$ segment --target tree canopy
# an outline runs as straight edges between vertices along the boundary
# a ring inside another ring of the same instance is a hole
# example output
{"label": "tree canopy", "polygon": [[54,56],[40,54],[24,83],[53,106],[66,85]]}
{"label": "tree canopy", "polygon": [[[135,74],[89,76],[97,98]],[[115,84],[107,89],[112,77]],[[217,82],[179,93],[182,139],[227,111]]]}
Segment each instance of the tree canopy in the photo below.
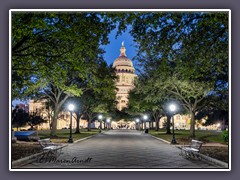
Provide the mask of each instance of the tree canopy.
{"label": "tree canopy", "polygon": [[93,88],[94,81],[100,81],[96,76],[96,71],[97,67],[103,60],[102,54],[105,53],[100,46],[108,43],[108,34],[114,26],[113,24],[98,13],[93,13],[89,12],[83,13],[66,13],[48,12],[44,13],[32,12],[16,12],[12,14],[12,98],[37,97],[40,93],[48,97],[54,104],[54,113],[51,136],[55,136],[58,114],[61,107],[68,98],[72,96],[80,96],[86,89]]}
{"label": "tree canopy", "polygon": [[119,26],[119,33],[130,27],[130,33],[133,37],[137,48],[137,54],[135,58],[141,65],[142,69],[142,73],[148,80],[152,82],[152,86],[149,89],[149,94],[147,96],[150,100],[154,92],[156,101],[162,97],[162,95],[169,99],[173,98],[179,101],[183,106],[191,115],[191,125],[190,136],[195,137],[195,117],[197,112],[201,111],[204,107],[210,103],[212,95],[219,96],[223,95],[228,97],[228,35],[229,31],[228,22],[228,12],[132,12],[134,13],[121,14],[120,18],[114,14],[111,15],[113,22],[120,21]]}

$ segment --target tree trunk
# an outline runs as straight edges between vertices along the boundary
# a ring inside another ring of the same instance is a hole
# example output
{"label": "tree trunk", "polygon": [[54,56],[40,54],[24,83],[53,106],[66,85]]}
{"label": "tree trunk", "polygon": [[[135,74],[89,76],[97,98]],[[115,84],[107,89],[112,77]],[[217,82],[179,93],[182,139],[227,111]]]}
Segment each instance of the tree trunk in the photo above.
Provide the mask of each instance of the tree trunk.
{"label": "tree trunk", "polygon": [[76,125],[77,123],[76,128],[75,134],[80,134],[80,127],[79,129],[81,115],[82,114],[76,113],[77,118],[76,121]]}
{"label": "tree trunk", "polygon": [[190,136],[191,138],[195,138],[195,112],[193,111],[191,111],[191,117],[190,130]]}
{"label": "tree trunk", "polygon": [[159,131],[159,120],[157,119],[155,119],[155,125],[156,123],[155,130],[158,131]]}
{"label": "tree trunk", "polygon": [[146,121],[144,121],[144,129],[146,129]]}
{"label": "tree trunk", "polygon": [[56,137],[57,135],[56,136],[57,126],[57,121],[59,112],[59,108],[55,108],[57,109],[54,109],[54,115],[52,120],[51,131],[50,136],[52,137]]}
{"label": "tree trunk", "polygon": [[166,128],[166,134],[171,134],[170,126],[171,124],[171,115],[167,115],[167,119]]}
{"label": "tree trunk", "polygon": [[63,93],[63,91],[62,91],[57,88],[58,89],[57,92],[58,90],[57,96],[55,100],[54,107],[54,112],[52,122],[52,126],[50,136],[54,137],[58,136],[56,134],[57,128],[57,124],[58,116],[60,109],[64,103],[65,103],[69,96],[70,95],[65,95],[65,96],[61,101],[60,98]]}
{"label": "tree trunk", "polygon": [[88,123],[88,131],[91,131],[91,120],[89,120]]}
{"label": "tree trunk", "polygon": [[221,128],[222,132],[224,130],[226,130],[226,121],[224,117],[222,119]]}
{"label": "tree trunk", "polygon": [[92,119],[90,115],[88,115],[88,131],[91,131],[91,121]]}

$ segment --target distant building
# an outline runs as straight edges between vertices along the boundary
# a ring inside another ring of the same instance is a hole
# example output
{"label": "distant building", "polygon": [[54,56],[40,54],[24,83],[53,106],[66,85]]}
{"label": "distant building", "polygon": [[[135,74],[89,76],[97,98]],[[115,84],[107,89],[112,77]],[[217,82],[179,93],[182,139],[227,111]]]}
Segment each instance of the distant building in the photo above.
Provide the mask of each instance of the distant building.
{"label": "distant building", "polygon": [[117,104],[117,109],[121,111],[122,109],[127,107],[128,101],[128,97],[129,91],[133,89],[134,87],[134,79],[138,76],[135,74],[135,70],[132,62],[126,55],[126,50],[123,43],[120,49],[120,54],[118,58],[116,59],[115,60],[113,64],[113,68],[115,68],[116,73],[118,80],[117,78],[116,86],[118,89],[116,97],[118,103]]}
{"label": "distant building", "polygon": [[[41,116],[49,122],[45,123],[44,123],[40,125],[39,124],[37,128],[40,130],[43,129],[50,129],[51,123],[51,117],[53,113],[53,110],[47,106],[47,100],[41,100],[37,101],[33,100],[30,100],[29,109],[30,112],[40,112]],[[58,116],[57,127],[57,129],[69,128],[70,126],[70,112],[68,111],[61,111]],[[88,123],[86,120],[82,119],[80,119],[80,127],[85,128],[87,128],[88,124]],[[73,113],[74,118],[73,116],[72,127],[76,129],[76,125],[75,114]],[[95,127],[93,123],[92,127]]]}

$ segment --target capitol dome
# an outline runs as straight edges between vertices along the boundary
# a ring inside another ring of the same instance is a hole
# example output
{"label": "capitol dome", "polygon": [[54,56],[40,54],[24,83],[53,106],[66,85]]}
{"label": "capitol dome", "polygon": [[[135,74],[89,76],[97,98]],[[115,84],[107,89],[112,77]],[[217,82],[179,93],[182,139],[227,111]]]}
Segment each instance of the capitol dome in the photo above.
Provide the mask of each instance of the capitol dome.
{"label": "capitol dome", "polygon": [[113,68],[117,67],[118,66],[124,66],[133,67],[133,64],[131,60],[125,56],[121,56],[116,59],[115,60],[113,64]]}
{"label": "capitol dome", "polygon": [[128,58],[127,57],[125,51],[126,53],[126,50],[123,43],[122,42],[122,46],[120,50],[120,56],[117,58],[115,60],[113,64],[113,68],[119,69],[120,68],[128,67],[133,68],[133,64],[131,60]]}
{"label": "capitol dome", "polygon": [[132,62],[126,55],[126,50],[124,46],[124,43],[122,43],[122,45],[120,49],[120,56],[114,60],[113,67],[115,70],[117,76],[116,85],[117,91],[116,98],[117,102],[118,102],[116,106],[119,111],[120,109],[120,111],[128,106],[128,95],[130,91],[134,88],[134,81],[137,76],[134,72],[135,70]]}

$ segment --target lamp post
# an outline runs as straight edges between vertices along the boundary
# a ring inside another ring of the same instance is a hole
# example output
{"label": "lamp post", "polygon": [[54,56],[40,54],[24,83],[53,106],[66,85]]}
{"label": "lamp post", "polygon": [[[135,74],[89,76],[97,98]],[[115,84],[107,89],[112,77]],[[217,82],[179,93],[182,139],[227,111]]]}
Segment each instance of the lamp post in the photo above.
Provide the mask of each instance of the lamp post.
{"label": "lamp post", "polygon": [[169,106],[169,108],[172,113],[172,139],[171,144],[176,144],[175,136],[174,129],[174,113],[176,110],[176,105],[172,104]]}
{"label": "lamp post", "polygon": [[69,104],[68,108],[70,112],[70,136],[68,142],[69,143],[73,143],[72,132],[72,112],[74,109],[74,105],[73,104]]}
{"label": "lamp post", "polygon": [[217,130],[219,130],[221,125],[219,122],[217,125]]}
{"label": "lamp post", "polygon": [[136,122],[137,124],[136,129],[140,130],[140,124],[139,123],[140,121],[137,117]]}
{"label": "lamp post", "polygon": [[144,128],[146,131],[146,122],[148,118],[148,116],[146,115],[143,116],[144,122]]}
{"label": "lamp post", "polygon": [[107,120],[107,129],[109,129],[110,123],[110,118],[107,118],[106,122]]}
{"label": "lamp post", "polygon": [[98,114],[98,118],[100,121],[100,129],[102,129],[102,121],[101,121],[103,117],[104,116],[100,114],[99,116]]}

